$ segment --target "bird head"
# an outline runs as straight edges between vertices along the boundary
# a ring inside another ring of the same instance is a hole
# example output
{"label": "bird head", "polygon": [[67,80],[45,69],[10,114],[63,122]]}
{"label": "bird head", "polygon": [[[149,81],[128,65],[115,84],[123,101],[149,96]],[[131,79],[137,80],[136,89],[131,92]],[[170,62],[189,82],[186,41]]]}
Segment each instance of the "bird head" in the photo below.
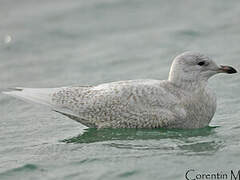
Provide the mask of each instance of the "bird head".
{"label": "bird head", "polygon": [[169,81],[170,81],[178,85],[189,83],[191,84],[195,84],[199,83],[201,84],[205,84],[209,78],[216,74],[223,73],[231,74],[236,73],[237,73],[236,69],[230,66],[217,65],[212,59],[200,53],[192,52],[187,51],[181,54],[176,57],[173,62],[170,70],[169,77]]}

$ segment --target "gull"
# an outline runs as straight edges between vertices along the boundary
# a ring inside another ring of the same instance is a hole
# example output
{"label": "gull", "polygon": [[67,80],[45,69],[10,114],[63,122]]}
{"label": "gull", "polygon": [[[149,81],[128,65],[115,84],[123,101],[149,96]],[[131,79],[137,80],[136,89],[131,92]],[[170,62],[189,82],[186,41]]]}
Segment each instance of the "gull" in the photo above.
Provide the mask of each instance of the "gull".
{"label": "gull", "polygon": [[187,51],[175,57],[171,66],[169,76],[167,80],[144,79],[120,81],[101,84],[94,86],[78,86],[54,88],[15,88],[7,92],[2,93],[19,98],[23,100],[41,104],[47,106],[53,110],[81,123],[86,126],[97,128],[168,128],[187,129],[202,128],[208,125],[213,117],[216,110],[216,96],[207,86],[209,78],[216,74],[223,73],[232,74],[237,72],[232,66],[219,66],[209,57],[197,52],[193,52]]}

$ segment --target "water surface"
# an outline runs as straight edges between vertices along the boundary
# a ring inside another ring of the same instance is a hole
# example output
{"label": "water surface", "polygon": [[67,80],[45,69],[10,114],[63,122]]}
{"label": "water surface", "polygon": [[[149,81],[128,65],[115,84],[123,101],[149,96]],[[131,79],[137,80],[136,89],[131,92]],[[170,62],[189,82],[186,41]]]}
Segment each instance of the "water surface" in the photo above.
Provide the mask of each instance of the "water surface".
{"label": "water surface", "polygon": [[[92,85],[112,81],[142,78],[166,79],[173,58],[178,54],[187,50],[199,51],[209,55],[219,64],[233,65],[239,71],[240,37],[240,2],[233,0],[192,1],[188,0],[179,1],[139,0],[96,0],[82,1],[44,0],[40,1],[34,0],[1,0],[0,8],[0,90],[10,87],[20,86],[27,87],[54,87],[72,85]],[[218,97],[218,106],[217,111],[209,127],[191,131],[158,129],[150,130],[103,129],[105,130],[88,129],[80,124],[38,105],[34,106],[4,95],[0,95],[0,179],[50,179],[77,179],[110,179],[165,179],[169,180],[183,179],[187,169],[195,169],[200,172],[213,172],[235,170],[239,170],[240,152],[239,134],[240,130],[240,95],[240,76],[236,75],[219,75],[211,79],[209,83],[211,88],[215,90]]]}

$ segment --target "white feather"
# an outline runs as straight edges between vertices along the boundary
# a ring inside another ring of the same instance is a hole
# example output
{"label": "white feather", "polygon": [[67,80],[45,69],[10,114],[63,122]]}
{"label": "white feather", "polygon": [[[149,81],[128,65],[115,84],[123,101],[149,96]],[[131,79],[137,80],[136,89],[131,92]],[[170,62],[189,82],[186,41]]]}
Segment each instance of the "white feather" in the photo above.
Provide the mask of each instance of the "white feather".
{"label": "white feather", "polygon": [[71,110],[63,106],[58,105],[52,101],[52,97],[53,93],[54,93],[65,87],[57,88],[29,88],[17,87],[15,88],[10,88],[13,90],[1,92],[4,94],[12,96],[22,100],[28,102],[35,104],[40,104],[48,107],[55,111],[66,115],[77,116],[79,116]]}
{"label": "white feather", "polygon": [[22,100],[34,103],[36,103],[52,107],[53,106],[52,102],[52,98],[51,97],[52,93],[56,91],[59,88],[27,88],[17,87],[10,91],[6,91],[2,93],[5,94],[22,99]]}

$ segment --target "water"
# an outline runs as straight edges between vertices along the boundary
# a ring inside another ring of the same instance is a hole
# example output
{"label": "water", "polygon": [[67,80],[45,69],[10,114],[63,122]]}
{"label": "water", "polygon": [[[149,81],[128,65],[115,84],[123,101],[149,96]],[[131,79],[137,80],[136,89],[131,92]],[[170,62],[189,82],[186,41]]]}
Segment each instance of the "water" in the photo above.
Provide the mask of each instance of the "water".
{"label": "water", "polygon": [[[95,0],[83,1],[44,0],[40,1],[34,0],[1,0],[0,8],[0,89],[17,86],[30,87],[54,87],[70,85],[86,85],[128,79],[147,78],[166,79],[173,57],[186,50],[193,50],[202,52],[212,57],[220,64],[232,65],[239,70],[240,38],[240,2],[232,0],[193,1],[187,0],[180,1],[138,0]],[[82,125],[53,112],[42,106],[34,106],[4,95],[0,95],[0,179],[17,179],[21,180],[36,179],[77,179],[99,179],[108,180],[117,179],[184,179],[185,174],[188,169],[194,169],[200,173],[228,172],[232,169],[239,170],[240,152],[239,134],[240,130],[240,95],[240,77],[237,73],[233,75],[219,75],[211,79],[210,85],[216,92],[218,96],[218,109],[209,127],[203,129],[188,131],[172,131],[160,129],[154,130],[116,130],[106,129],[102,130],[88,129]]]}

